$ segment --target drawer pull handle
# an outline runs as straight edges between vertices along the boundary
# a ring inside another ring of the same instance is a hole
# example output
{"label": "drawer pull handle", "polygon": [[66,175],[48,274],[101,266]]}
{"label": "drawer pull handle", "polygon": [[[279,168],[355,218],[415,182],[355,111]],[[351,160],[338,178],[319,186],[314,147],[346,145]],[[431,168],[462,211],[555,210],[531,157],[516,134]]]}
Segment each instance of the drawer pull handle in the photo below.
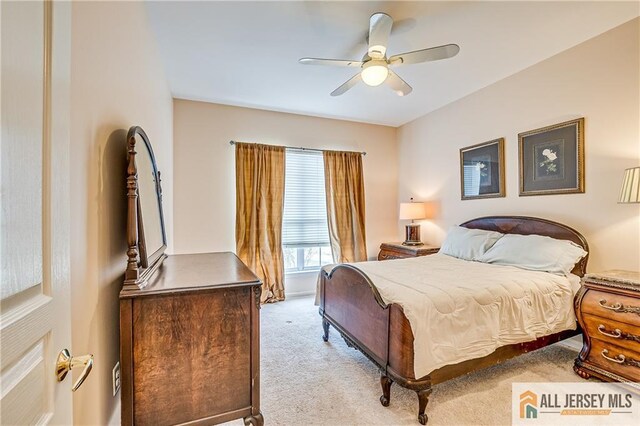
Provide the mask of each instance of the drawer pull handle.
{"label": "drawer pull handle", "polygon": [[379,255],[381,261],[382,260],[390,260],[399,259],[402,257],[400,256],[395,255],[391,254],[383,253]]}
{"label": "drawer pull handle", "polygon": [[614,358],[607,356],[608,352],[608,350],[607,349],[603,349],[601,353],[602,357],[612,362],[614,362],[620,364],[624,364],[625,362],[625,356],[621,354],[618,355]]}
{"label": "drawer pull handle", "polygon": [[614,358],[607,356],[608,352],[608,349],[603,349],[601,353],[602,357],[614,363],[626,365],[635,367],[640,368],[640,361],[630,358],[628,358],[621,354],[619,354]]}
{"label": "drawer pull handle", "polygon": [[640,307],[629,306],[625,306],[618,302],[610,306],[606,305],[607,301],[604,299],[599,299],[599,305],[604,308],[615,312],[622,313],[634,313],[640,315]]}
{"label": "drawer pull handle", "polygon": [[622,334],[621,330],[620,329],[616,329],[611,333],[606,331],[606,327],[602,324],[601,323],[598,327],[598,331],[602,334],[609,337],[614,338],[621,338]]}

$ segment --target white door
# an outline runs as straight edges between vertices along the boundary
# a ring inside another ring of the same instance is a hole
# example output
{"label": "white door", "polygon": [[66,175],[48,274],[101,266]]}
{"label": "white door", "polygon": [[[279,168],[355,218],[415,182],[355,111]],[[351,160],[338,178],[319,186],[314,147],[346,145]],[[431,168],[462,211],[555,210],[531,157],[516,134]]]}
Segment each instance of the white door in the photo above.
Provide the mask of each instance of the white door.
{"label": "white door", "polygon": [[0,423],[4,425],[49,423],[54,424],[72,424],[71,378],[58,382],[55,375],[56,359],[60,350],[71,346],[69,282],[69,140],[70,4],[45,1],[4,1],[0,1],[1,58],[0,87],[1,91],[0,202]]}

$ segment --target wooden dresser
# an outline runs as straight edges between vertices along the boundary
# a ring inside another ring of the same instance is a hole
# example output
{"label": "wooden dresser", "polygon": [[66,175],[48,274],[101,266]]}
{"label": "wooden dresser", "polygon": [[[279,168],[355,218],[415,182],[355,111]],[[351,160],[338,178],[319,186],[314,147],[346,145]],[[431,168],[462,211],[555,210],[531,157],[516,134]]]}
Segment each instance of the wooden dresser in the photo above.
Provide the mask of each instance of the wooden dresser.
{"label": "wooden dresser", "polygon": [[583,348],[575,362],[574,371],[583,378],[596,377],[606,381],[635,382],[640,381],[640,273],[614,270],[596,274],[587,274],[583,280],[583,286],[575,300],[576,315],[583,330],[584,342]]}
{"label": "wooden dresser", "polygon": [[395,243],[382,243],[380,247],[380,251],[378,255],[378,260],[387,260],[423,256],[433,254],[438,252],[440,248],[438,247],[426,245],[414,246],[406,246],[399,242]]}
{"label": "wooden dresser", "polygon": [[121,372],[122,425],[168,425],[185,423],[209,425],[244,417],[246,424],[263,425],[259,402],[259,318],[260,280],[232,253],[211,253],[168,256],[143,289],[123,290],[120,294]]}

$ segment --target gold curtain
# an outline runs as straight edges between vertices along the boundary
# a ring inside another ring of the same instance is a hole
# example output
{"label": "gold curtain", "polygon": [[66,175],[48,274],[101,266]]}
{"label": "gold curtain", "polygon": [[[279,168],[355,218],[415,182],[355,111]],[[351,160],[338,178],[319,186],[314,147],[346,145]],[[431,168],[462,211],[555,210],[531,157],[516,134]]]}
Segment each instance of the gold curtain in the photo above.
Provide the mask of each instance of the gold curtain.
{"label": "gold curtain", "polygon": [[325,151],[324,155],[325,184],[329,234],[333,257],[336,263],[355,262],[367,260],[365,229],[365,207],[364,184],[362,168],[362,154],[357,152]]}
{"label": "gold curtain", "polygon": [[285,147],[243,143],[236,143],[236,251],[238,256],[262,281],[262,302],[266,303],[284,300],[284,266],[281,239],[284,201],[285,171]]}

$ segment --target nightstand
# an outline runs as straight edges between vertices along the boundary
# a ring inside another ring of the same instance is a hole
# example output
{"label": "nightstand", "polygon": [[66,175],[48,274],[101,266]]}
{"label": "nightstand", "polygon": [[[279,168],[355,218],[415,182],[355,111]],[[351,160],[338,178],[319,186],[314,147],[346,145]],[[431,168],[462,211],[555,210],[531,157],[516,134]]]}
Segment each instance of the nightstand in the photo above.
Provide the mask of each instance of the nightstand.
{"label": "nightstand", "polygon": [[382,243],[380,247],[380,251],[378,255],[378,260],[384,260],[406,258],[424,256],[434,254],[439,251],[439,247],[427,245],[413,246],[406,246],[399,242],[395,242],[391,243]]}
{"label": "nightstand", "polygon": [[596,377],[605,381],[628,382],[640,382],[640,273],[616,270],[595,274],[589,274],[584,277],[581,290],[576,296],[575,303],[576,316],[583,331],[584,346],[574,364],[574,371],[583,378]]}

